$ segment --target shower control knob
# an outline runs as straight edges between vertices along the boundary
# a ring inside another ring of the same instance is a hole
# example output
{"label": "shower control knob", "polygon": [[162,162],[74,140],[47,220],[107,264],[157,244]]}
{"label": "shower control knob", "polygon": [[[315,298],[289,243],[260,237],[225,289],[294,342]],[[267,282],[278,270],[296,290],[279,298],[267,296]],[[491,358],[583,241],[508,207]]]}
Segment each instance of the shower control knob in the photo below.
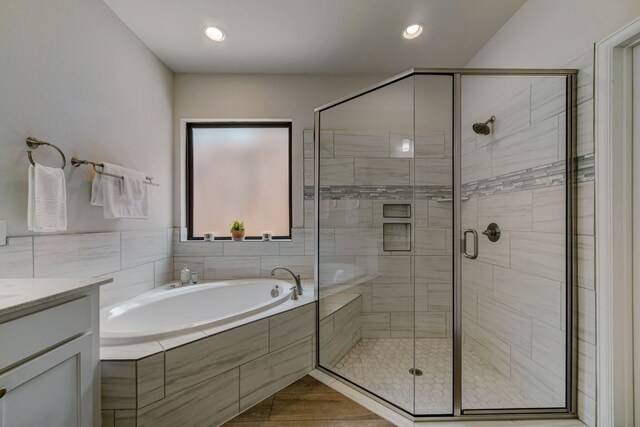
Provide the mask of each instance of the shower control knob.
{"label": "shower control knob", "polygon": [[490,223],[487,228],[482,234],[488,237],[488,238],[491,242],[495,242],[499,240],[501,233],[499,226],[495,223]]}

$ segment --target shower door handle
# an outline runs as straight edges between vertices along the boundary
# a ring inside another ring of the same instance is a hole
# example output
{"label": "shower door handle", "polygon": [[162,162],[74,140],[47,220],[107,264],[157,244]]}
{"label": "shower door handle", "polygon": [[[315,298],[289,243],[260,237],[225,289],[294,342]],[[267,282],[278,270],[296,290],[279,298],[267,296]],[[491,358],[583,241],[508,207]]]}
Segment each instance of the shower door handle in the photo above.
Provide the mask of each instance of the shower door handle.
{"label": "shower door handle", "polygon": [[[463,248],[462,252],[465,257],[469,259],[476,259],[478,256],[478,234],[476,230],[470,229],[465,229],[463,233],[463,243],[462,241]],[[469,234],[473,234],[473,254],[469,254],[467,251],[468,242],[467,237]]]}

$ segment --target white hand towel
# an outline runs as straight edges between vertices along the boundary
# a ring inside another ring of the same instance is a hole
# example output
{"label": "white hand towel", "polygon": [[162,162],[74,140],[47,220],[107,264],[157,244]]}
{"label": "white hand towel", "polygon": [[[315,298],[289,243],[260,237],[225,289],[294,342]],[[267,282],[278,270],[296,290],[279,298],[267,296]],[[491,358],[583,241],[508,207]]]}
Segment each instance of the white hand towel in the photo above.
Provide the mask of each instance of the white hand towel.
{"label": "white hand towel", "polygon": [[29,166],[28,213],[28,230],[38,232],[48,232],[65,231],[67,228],[66,183],[63,169],[57,168],[51,168],[37,164]]}
{"label": "white hand towel", "polygon": [[94,175],[92,183],[90,204],[93,206],[103,206],[104,204],[103,188],[102,175],[96,172]]}
{"label": "white hand towel", "polygon": [[[106,173],[101,176],[104,219],[132,218],[139,219],[146,219],[148,215],[147,187],[142,183],[145,179],[145,174],[141,172],[115,165],[104,163],[103,173]],[[110,174],[127,179],[113,177],[106,174]],[[99,196],[99,192],[95,195]]]}
{"label": "white hand towel", "polygon": [[144,177],[144,173],[141,180],[139,176],[134,177],[132,176],[124,175],[123,185],[123,189],[124,195],[128,200],[140,201],[143,197],[145,185],[143,181]]}

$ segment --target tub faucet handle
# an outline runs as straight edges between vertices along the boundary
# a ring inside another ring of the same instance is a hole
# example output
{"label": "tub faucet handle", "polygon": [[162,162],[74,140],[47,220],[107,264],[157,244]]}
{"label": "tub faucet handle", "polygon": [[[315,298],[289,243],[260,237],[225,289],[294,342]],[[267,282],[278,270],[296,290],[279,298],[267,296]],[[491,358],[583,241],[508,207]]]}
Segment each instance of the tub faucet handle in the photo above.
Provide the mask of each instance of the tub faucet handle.
{"label": "tub faucet handle", "polygon": [[298,295],[296,286],[293,286],[289,289],[292,290],[292,294],[291,299],[294,300],[298,300]]}
{"label": "tub faucet handle", "polygon": [[274,267],[271,271],[271,276],[274,276],[276,271],[279,270],[283,270],[288,272],[293,278],[295,282],[297,293],[297,295],[303,295],[303,289],[301,285],[301,278],[300,274],[296,274],[288,268],[280,266],[276,266],[278,267]]}

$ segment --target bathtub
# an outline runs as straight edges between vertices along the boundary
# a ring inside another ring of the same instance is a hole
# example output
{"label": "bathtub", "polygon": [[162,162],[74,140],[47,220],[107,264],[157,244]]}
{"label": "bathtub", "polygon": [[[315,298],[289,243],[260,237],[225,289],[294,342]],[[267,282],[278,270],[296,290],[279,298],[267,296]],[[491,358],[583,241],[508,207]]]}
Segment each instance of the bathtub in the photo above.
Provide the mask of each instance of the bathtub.
{"label": "bathtub", "polygon": [[[100,313],[101,346],[124,345],[159,340],[181,335],[197,330],[225,325],[270,309],[290,299],[292,285],[285,281],[273,279],[245,279],[203,283],[171,289],[166,287],[159,288],[145,293],[126,301],[103,308]],[[276,295],[272,297],[272,291],[278,286]]]}

